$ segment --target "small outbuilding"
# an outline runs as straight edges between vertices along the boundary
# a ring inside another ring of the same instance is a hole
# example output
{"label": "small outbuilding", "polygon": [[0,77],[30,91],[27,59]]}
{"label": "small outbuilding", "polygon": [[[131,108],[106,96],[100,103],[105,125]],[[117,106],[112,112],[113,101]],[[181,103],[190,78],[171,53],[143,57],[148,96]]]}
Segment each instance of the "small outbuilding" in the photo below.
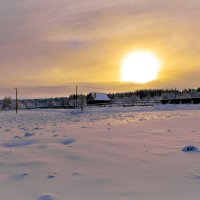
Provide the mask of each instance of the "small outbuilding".
{"label": "small outbuilding", "polygon": [[104,93],[100,93],[92,92],[88,94],[87,97],[87,104],[103,105],[111,103],[112,101],[108,96],[108,95]]}

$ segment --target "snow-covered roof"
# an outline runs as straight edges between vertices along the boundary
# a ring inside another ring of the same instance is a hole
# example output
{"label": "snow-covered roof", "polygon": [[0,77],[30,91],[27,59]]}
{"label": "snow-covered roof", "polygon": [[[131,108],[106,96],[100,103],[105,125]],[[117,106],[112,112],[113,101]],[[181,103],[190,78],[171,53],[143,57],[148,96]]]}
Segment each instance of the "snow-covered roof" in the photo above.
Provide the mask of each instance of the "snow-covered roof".
{"label": "snow-covered roof", "polygon": [[102,93],[98,93],[92,92],[90,93],[94,99],[95,100],[103,100],[106,101],[111,99],[106,95],[108,94]]}

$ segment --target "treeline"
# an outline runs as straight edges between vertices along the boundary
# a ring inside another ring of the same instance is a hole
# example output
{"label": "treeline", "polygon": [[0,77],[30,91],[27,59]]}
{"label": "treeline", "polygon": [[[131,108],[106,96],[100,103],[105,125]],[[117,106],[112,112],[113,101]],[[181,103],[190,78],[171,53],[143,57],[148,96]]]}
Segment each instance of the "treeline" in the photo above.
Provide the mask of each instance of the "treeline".
{"label": "treeline", "polygon": [[108,94],[108,95],[114,102],[131,103],[143,101],[150,102],[160,102],[161,99],[183,98],[198,97],[200,97],[200,88],[194,89],[189,89],[191,88],[182,90],[172,89],[151,89],[137,90],[132,92],[128,92],[112,93]]}
{"label": "treeline", "polygon": [[[76,106],[80,108],[81,108],[86,105],[86,97],[83,95],[78,95],[76,100],[76,95],[71,95],[68,97],[63,97],[51,98],[33,99],[21,99],[17,101],[17,105],[19,109],[23,109],[40,108],[65,108],[63,107],[73,108]],[[11,99],[11,97],[6,97],[2,100],[0,100],[0,109],[3,110],[12,110],[16,108],[16,100]]]}
{"label": "treeline", "polygon": [[[131,92],[109,93],[108,95],[112,101],[114,103],[119,104],[130,103],[145,102],[160,103],[161,100],[164,99],[181,98],[200,97],[200,88],[194,89],[189,89],[191,88],[182,90],[172,89],[152,89],[138,90]],[[87,103],[86,98],[87,100],[87,95],[79,95],[78,94],[77,99],[75,94],[74,94],[67,97],[49,98],[41,99],[22,99],[18,100],[18,108],[21,109],[42,108],[47,107],[51,108],[52,107],[67,107],[72,108],[76,106],[80,108],[83,108]],[[6,97],[2,100],[0,100],[0,109],[3,110],[8,110],[15,109],[16,107],[16,101],[12,99],[10,98],[12,97]]]}

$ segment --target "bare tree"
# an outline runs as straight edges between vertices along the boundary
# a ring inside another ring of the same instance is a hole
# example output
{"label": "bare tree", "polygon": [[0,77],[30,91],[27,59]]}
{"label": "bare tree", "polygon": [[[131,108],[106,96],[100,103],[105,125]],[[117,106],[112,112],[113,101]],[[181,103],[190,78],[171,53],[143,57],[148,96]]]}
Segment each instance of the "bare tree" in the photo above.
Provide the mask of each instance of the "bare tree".
{"label": "bare tree", "polygon": [[2,108],[0,109],[4,110],[8,110],[12,109],[12,101],[11,97],[5,97],[3,100],[2,104]]}
{"label": "bare tree", "polygon": [[86,96],[84,95],[79,95],[78,98],[78,103],[77,101],[78,105],[78,109],[79,107],[82,111],[83,110],[87,103],[86,98]]}

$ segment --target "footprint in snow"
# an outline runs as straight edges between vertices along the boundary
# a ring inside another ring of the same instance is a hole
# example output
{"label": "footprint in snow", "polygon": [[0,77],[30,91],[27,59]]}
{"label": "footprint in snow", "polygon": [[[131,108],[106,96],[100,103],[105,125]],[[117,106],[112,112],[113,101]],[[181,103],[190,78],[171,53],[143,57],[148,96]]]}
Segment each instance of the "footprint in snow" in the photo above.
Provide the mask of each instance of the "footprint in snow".
{"label": "footprint in snow", "polygon": [[28,176],[28,173],[21,173],[23,174],[18,174],[13,176],[12,178],[17,181],[19,181],[23,179]]}
{"label": "footprint in snow", "polygon": [[54,175],[48,175],[47,179],[53,179],[57,176]]}
{"label": "footprint in snow", "polygon": [[24,127],[21,127],[23,128],[19,128],[25,131],[28,131],[28,129]]}
{"label": "footprint in snow", "polygon": [[36,127],[31,130],[39,130],[43,128]]}
{"label": "footprint in snow", "polygon": [[35,135],[34,133],[26,132],[24,135],[24,137],[31,137]]}
{"label": "footprint in snow", "polygon": [[17,141],[15,138],[15,140],[5,143],[2,144],[3,147],[11,147],[9,148],[14,147],[22,147],[34,144],[36,141],[34,140],[21,140],[17,139]]}
{"label": "footprint in snow", "polygon": [[200,175],[195,175],[194,177],[195,179],[200,180]]}
{"label": "footprint in snow", "polygon": [[80,128],[84,129],[89,127],[85,126],[81,126]]}
{"label": "footprint in snow", "polygon": [[188,145],[190,146],[186,146],[183,148],[182,149],[183,152],[198,152],[199,151],[198,148],[192,145]]}
{"label": "footprint in snow", "polygon": [[74,143],[76,141],[73,139],[69,139],[71,138],[62,140],[61,144],[62,143],[64,145],[68,145]]}
{"label": "footprint in snow", "polygon": [[13,138],[18,139],[23,138],[19,136],[14,136]]}
{"label": "footprint in snow", "polygon": [[56,200],[54,196],[53,198],[53,195],[49,194],[46,194],[39,196],[37,200]]}
{"label": "footprint in snow", "polygon": [[77,176],[81,174],[78,172],[73,172],[72,175]]}
{"label": "footprint in snow", "polygon": [[55,137],[59,137],[58,136],[57,134],[55,134],[51,136]]}
{"label": "footprint in snow", "polygon": [[57,172],[53,172],[53,173],[47,176],[47,179],[54,179],[56,176]]}

